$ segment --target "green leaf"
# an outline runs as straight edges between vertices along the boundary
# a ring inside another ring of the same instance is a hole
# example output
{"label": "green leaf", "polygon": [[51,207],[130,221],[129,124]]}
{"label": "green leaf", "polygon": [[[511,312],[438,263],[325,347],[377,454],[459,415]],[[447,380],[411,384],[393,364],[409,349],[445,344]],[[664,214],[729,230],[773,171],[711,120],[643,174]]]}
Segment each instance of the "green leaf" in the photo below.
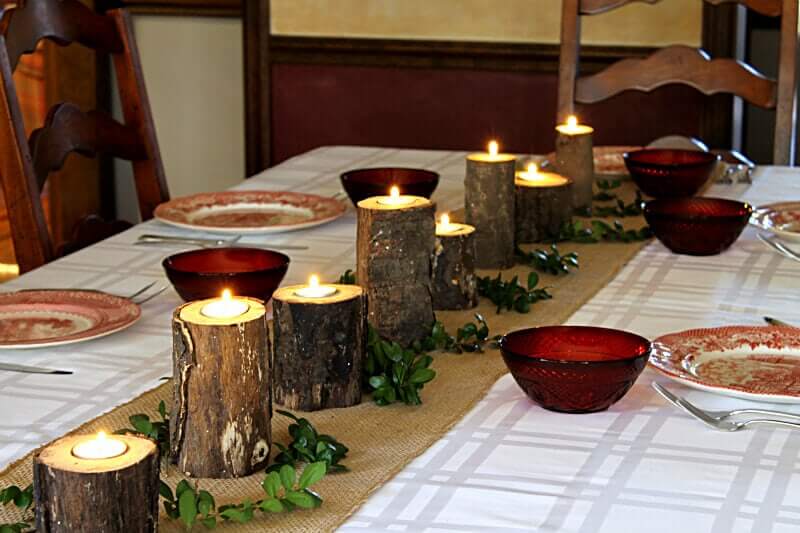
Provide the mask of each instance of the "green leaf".
{"label": "green leaf", "polygon": [[316,507],[316,503],[314,499],[308,494],[304,492],[296,491],[288,491],[285,496],[285,500],[287,500],[297,507],[308,509]]}
{"label": "green leaf", "polygon": [[266,476],[262,483],[262,486],[264,490],[270,497],[274,498],[276,497],[281,486],[281,479],[278,473],[273,471],[266,475]]}
{"label": "green leaf", "polygon": [[215,502],[213,496],[208,492],[204,490],[200,490],[198,494],[198,508],[199,512],[202,516],[207,517],[215,507]]}
{"label": "green leaf", "polygon": [[253,514],[252,509],[232,507],[227,509],[219,514],[225,519],[233,521],[239,523],[246,523],[252,520]]}
{"label": "green leaf", "polygon": [[200,522],[205,528],[210,529],[215,529],[217,524],[216,519],[214,516],[210,516],[201,520]]}
{"label": "green leaf", "polygon": [[301,474],[298,483],[299,489],[304,489],[309,487],[317,482],[324,477],[327,470],[327,466],[325,462],[315,462],[307,465]]}
{"label": "green leaf", "polygon": [[432,380],[436,375],[436,371],[426,368],[421,368],[414,371],[410,378],[410,383],[421,384],[426,383]]}
{"label": "green leaf", "polygon": [[187,528],[191,528],[194,523],[198,513],[197,507],[196,496],[193,490],[185,490],[179,495],[178,508],[180,518]]}
{"label": "green leaf", "polygon": [[129,417],[129,421],[136,430],[143,434],[148,435],[153,431],[153,425],[148,416],[141,414],[136,414]]}
{"label": "green leaf", "polygon": [[178,500],[184,492],[188,490],[193,491],[192,487],[189,484],[185,479],[180,481],[176,487],[175,491],[175,495]]}
{"label": "green leaf", "polygon": [[292,490],[294,487],[296,476],[296,472],[294,468],[288,465],[284,465],[279,472],[280,479],[282,484],[286,490]]}
{"label": "green leaf", "polygon": [[263,500],[259,505],[259,508],[264,512],[275,513],[279,513],[284,511],[285,509],[283,505],[280,500],[273,498]]}
{"label": "green leaf", "polygon": [[159,483],[159,493],[161,497],[170,502],[174,502],[174,497],[171,489],[165,482],[161,481]]}

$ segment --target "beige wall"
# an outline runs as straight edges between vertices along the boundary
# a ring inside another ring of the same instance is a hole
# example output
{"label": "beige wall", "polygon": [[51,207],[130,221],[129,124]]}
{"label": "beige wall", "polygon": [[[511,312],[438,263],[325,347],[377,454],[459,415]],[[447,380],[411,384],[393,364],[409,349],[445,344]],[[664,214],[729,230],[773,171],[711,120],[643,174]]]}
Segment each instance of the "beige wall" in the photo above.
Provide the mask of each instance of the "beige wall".
{"label": "beige wall", "polygon": [[[288,35],[334,36],[520,42],[558,43],[561,6],[560,0],[271,0],[273,33]],[[700,43],[702,1],[698,0],[663,0],[657,5],[632,4],[605,15],[586,18],[583,29],[584,42],[594,44],[657,45],[681,43],[695,46]]]}
{"label": "beige wall", "polygon": [[[242,35],[241,20],[228,18],[181,17],[138,15],[134,19],[134,28],[170,192],[173,197],[199,192],[225,189],[244,179],[244,125]],[[129,220],[136,212],[135,197],[130,179],[130,165],[122,163],[117,168],[118,209]]]}

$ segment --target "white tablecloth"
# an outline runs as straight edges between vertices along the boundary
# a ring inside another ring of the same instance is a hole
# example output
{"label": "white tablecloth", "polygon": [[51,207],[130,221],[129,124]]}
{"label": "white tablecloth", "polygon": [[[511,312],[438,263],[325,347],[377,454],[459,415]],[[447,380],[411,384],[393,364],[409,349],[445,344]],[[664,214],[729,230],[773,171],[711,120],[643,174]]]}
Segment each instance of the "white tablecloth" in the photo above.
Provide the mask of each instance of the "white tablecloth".
{"label": "white tablecloth", "polygon": [[[548,412],[532,404],[506,375],[477,407],[450,433],[378,491],[345,526],[344,530],[434,531],[707,532],[787,532],[800,530],[800,433],[766,427],[727,435],[710,430],[667,405],[648,388],[655,375],[648,370],[627,397],[607,412],[588,415],[567,415]],[[761,315],[769,314],[800,323],[800,265],[781,258],[758,243],[751,228],[730,250],[718,257],[696,258],[672,255],[657,242],[646,247],[619,275],[571,318],[570,322],[623,328],[651,337],[675,330],[735,323],[759,324]],[[0,351],[0,361],[27,363],[75,370],[71,377],[0,373],[0,400],[7,407],[0,422],[0,466],[154,386],[171,371],[169,317],[179,298],[171,291],[144,305],[143,319],[126,332],[82,344],[21,352]],[[463,153],[346,147],[316,149],[267,171],[242,184],[241,188],[287,189],[325,194],[338,192],[338,173],[351,168],[393,165],[426,167],[443,175],[435,197],[441,207],[454,210],[462,203]],[[159,262],[177,248],[131,246],[138,234],[153,231],[185,234],[152,221],[10,282],[3,289],[57,287],[97,288],[119,293],[131,292],[151,280],[165,281]],[[350,211],[344,218],[315,230],[248,239],[244,243],[293,243],[310,245],[308,251],[290,252],[292,263],[285,282],[299,282],[315,271],[328,280],[354,265],[355,214]],[[716,186],[709,194],[745,198],[755,204],[800,197],[800,171],[766,166],[758,171],[754,186]],[[690,398],[707,407],[736,406],[742,402],[675,387]]]}

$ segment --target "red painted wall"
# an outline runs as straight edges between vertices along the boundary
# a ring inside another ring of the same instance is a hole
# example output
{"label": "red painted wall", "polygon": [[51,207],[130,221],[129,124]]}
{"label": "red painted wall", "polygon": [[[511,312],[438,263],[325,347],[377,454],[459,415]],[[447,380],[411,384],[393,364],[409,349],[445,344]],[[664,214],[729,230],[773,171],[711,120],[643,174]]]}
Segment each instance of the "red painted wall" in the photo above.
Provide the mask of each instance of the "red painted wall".
{"label": "red painted wall", "polygon": [[[553,149],[557,75],[489,71],[277,64],[273,66],[273,154],[276,162],[319,146],[348,144],[419,148],[469,150],[483,148],[491,137],[499,139],[504,150],[523,153],[547,153]],[[595,144],[644,144],[666,134],[698,134],[703,97],[690,88],[675,86],[660,89],[651,94],[626,93],[604,103],[581,108],[580,119],[596,128]]]}

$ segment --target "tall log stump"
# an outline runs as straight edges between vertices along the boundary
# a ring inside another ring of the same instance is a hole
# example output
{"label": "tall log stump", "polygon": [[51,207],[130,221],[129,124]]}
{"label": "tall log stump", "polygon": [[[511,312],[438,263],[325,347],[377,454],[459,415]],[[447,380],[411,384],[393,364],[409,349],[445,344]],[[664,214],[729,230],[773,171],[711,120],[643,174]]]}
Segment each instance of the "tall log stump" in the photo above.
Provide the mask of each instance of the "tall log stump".
{"label": "tall log stump", "polygon": [[273,387],[276,403],[294,410],[308,411],[351,406],[360,403],[363,364],[367,342],[366,296],[361,287],[350,285],[329,285],[337,290],[330,296],[313,298],[298,296],[296,292],[305,285],[283,287],[273,294],[274,328]]}
{"label": "tall log stump", "polygon": [[271,395],[270,348],[264,303],[252,298],[236,298],[250,305],[244,313],[233,318],[212,318],[203,314],[203,308],[214,300],[191,302],[178,308],[173,315],[173,407],[170,418],[171,458],[185,474],[193,477],[222,478],[240,477],[254,473],[266,465],[270,449]]}
{"label": "tall log stump", "polygon": [[429,335],[435,319],[432,305],[431,284],[435,226],[434,215],[435,205],[423,197],[403,196],[414,200],[408,205],[396,205],[384,203],[390,197],[373,197],[358,202],[357,247],[357,281],[367,292],[368,320],[382,337],[406,346]]}
{"label": "tall log stump", "polygon": [[48,446],[33,458],[34,505],[36,513],[36,530],[41,533],[71,533],[80,532],[103,533],[143,533],[156,531],[158,522],[159,474],[159,457],[157,445],[148,439],[127,435],[113,436],[127,445],[127,449],[122,455],[105,459],[82,459],[72,454],[74,445],[89,438],[85,435],[64,437]]}
{"label": "tall log stump", "polygon": [[556,236],[564,224],[572,221],[572,181],[568,178],[553,173],[529,171],[517,173],[516,186],[515,227],[517,244],[524,244],[538,242]]}
{"label": "tall log stump", "polygon": [[557,125],[556,150],[556,168],[559,174],[566,176],[573,180],[572,193],[573,211],[580,213],[591,213],[592,206],[594,174],[593,143],[593,129],[589,126],[573,124]]}
{"label": "tall log stump", "polygon": [[433,260],[433,282],[432,289],[434,310],[456,310],[469,309],[477,306],[478,301],[475,268],[476,247],[475,242],[475,227],[464,224],[447,223],[449,224],[437,224],[435,246]]}
{"label": "tall log stump", "polygon": [[468,156],[466,166],[465,189],[465,221],[476,228],[475,233],[476,247],[480,252],[476,258],[476,267],[481,268],[509,268],[515,264],[514,226],[515,220],[514,180],[515,172],[515,157],[507,154],[493,155],[478,153]]}

